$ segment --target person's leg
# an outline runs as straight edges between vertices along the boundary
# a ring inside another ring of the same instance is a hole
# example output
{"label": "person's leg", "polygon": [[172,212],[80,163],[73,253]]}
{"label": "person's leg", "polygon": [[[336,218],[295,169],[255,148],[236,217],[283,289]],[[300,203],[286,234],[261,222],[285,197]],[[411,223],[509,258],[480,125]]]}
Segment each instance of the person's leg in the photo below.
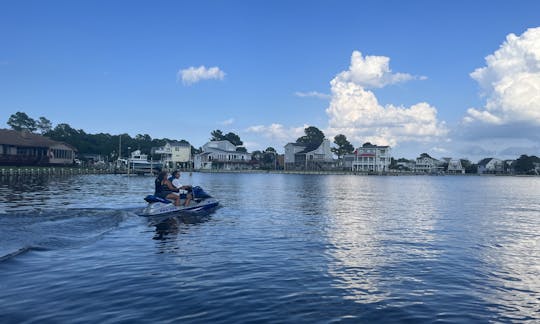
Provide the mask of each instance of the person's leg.
{"label": "person's leg", "polygon": [[175,206],[179,206],[180,204],[180,200],[179,196],[172,193],[171,192],[168,196],[167,194],[167,199],[169,199],[174,200],[174,204]]}
{"label": "person's leg", "polygon": [[186,200],[184,206],[188,206],[192,198],[192,194],[190,193],[189,192],[186,196]]}

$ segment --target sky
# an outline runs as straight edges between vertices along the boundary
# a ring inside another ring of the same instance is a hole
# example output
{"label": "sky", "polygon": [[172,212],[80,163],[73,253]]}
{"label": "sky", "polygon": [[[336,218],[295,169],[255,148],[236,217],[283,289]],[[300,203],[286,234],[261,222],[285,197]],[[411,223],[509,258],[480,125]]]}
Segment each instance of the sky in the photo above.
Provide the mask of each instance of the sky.
{"label": "sky", "polygon": [[46,117],[55,125],[64,123],[88,133],[147,134],[154,138],[185,139],[198,149],[208,141],[213,130],[237,133],[249,152],[273,147],[282,154],[286,144],[302,136],[306,127],[317,126],[331,142],[336,135],[343,134],[356,148],[366,142],[391,146],[393,157],[414,158],[425,152],[435,157],[467,158],[476,161],[485,157],[516,158],[523,154],[540,156],[540,1],[461,0],[453,1],[111,1],[49,1],[1,0],[0,5],[0,128],[8,128],[7,121],[10,115],[20,111],[35,119]]}

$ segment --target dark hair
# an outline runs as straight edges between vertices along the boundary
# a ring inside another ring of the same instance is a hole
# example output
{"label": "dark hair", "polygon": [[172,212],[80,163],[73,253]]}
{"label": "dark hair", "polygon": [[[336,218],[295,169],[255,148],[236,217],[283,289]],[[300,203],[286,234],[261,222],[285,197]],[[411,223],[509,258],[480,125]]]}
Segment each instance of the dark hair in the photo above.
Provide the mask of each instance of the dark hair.
{"label": "dark hair", "polygon": [[176,177],[176,175],[180,173],[178,170],[176,170],[172,172],[172,176],[175,177]]}
{"label": "dark hair", "polygon": [[167,172],[165,171],[161,171],[158,175],[157,180],[161,181],[166,178],[167,174]]}

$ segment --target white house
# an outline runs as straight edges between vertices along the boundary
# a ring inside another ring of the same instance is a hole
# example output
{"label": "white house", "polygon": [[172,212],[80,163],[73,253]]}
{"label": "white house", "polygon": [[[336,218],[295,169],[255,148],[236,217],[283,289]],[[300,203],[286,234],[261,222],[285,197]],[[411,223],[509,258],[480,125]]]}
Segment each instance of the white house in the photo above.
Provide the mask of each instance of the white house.
{"label": "white house", "polygon": [[460,159],[449,159],[448,164],[447,172],[451,174],[465,174],[465,170],[462,165]]}
{"label": "white house", "polygon": [[443,170],[442,162],[436,159],[426,155],[422,155],[416,159],[415,169],[414,167],[415,172],[431,173],[435,173],[439,172]]}
{"label": "white house", "polygon": [[194,168],[198,170],[244,170],[251,169],[251,153],[236,151],[236,146],[226,140],[221,141],[212,141],[205,144],[202,148],[202,153],[194,155]]}
{"label": "white house", "polygon": [[161,154],[161,160],[166,167],[173,168],[189,168],[193,162],[191,152],[191,145],[186,142],[181,142],[179,143],[167,143],[162,147],[157,148],[153,149],[153,154]]}
{"label": "white house", "polygon": [[284,165],[286,170],[323,170],[332,166],[334,163],[333,155],[331,151],[330,142],[328,139],[324,139],[320,145],[314,149],[301,144],[295,143],[289,143],[285,145]]}
{"label": "white house", "polygon": [[355,154],[356,155],[355,159],[352,163],[352,171],[375,172],[381,172],[388,171],[390,165],[391,159],[391,148],[388,146],[379,146],[368,143],[365,143],[363,146],[356,149]]}
{"label": "white house", "polygon": [[478,162],[478,166],[477,173],[481,174],[496,173],[500,173],[504,172],[504,161],[494,158],[485,158]]}

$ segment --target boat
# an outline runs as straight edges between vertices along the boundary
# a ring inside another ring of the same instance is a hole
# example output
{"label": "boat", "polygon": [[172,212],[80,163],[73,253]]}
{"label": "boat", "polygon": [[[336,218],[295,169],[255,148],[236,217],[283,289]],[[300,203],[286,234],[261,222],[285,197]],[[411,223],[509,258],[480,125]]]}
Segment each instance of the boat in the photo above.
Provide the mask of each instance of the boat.
{"label": "boat", "polygon": [[156,174],[161,170],[163,165],[162,162],[148,161],[148,157],[146,154],[142,154],[140,150],[135,150],[127,161],[128,165],[128,172],[136,174]]}
{"label": "boat", "polygon": [[[199,212],[210,211],[214,209],[219,205],[219,201],[208,194],[199,186],[192,187],[193,198],[190,202],[188,206],[175,206],[172,201],[153,195],[149,195],[144,198],[148,203],[139,216],[157,216],[178,214],[194,212]],[[184,199],[181,199],[181,203],[183,203]]]}

